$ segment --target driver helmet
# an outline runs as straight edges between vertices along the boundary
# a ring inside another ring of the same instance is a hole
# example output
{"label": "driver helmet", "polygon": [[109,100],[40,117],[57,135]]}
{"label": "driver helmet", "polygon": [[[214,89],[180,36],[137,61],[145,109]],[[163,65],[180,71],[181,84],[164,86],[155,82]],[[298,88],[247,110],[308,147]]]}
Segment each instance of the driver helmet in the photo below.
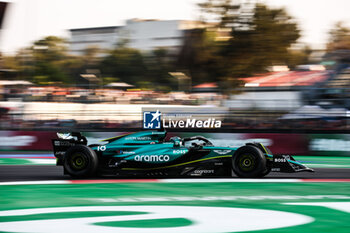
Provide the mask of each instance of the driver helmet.
{"label": "driver helmet", "polygon": [[170,141],[174,143],[174,145],[180,146],[181,142],[181,138],[177,136],[173,136],[175,137],[171,137],[170,140]]}

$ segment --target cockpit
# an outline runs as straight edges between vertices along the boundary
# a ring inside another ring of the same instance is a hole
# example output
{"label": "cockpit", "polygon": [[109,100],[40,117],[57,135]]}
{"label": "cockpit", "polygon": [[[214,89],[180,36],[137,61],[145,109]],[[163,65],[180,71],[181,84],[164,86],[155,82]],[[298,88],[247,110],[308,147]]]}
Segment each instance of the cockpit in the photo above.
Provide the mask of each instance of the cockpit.
{"label": "cockpit", "polygon": [[181,138],[176,136],[171,138],[170,137],[170,142],[172,142],[174,143],[174,147],[178,147],[183,146],[190,148],[201,148],[204,146],[214,146],[207,138],[200,136],[195,136],[181,139]]}

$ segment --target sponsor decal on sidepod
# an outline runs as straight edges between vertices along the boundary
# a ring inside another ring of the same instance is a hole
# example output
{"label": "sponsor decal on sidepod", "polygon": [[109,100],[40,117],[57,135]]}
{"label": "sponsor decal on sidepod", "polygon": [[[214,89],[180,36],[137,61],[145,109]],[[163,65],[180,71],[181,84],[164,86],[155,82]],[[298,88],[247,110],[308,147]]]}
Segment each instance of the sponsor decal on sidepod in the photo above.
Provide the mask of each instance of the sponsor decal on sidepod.
{"label": "sponsor decal on sidepod", "polygon": [[159,162],[157,161],[161,162],[165,161],[165,162],[170,160],[170,159],[169,155],[136,155],[134,158],[135,161],[139,161],[154,162]]}

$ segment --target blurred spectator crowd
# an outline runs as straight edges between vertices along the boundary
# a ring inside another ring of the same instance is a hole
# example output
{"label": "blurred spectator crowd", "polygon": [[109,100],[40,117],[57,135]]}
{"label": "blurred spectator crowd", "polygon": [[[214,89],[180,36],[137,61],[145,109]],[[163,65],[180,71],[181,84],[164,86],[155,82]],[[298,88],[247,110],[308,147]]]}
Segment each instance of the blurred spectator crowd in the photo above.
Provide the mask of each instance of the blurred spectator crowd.
{"label": "blurred spectator crowd", "polygon": [[203,104],[211,104],[218,105],[222,99],[227,98],[223,95],[218,93],[195,93],[173,92],[168,93],[148,90],[133,89],[129,90],[105,89],[89,89],[74,87],[41,86],[40,86],[13,85],[0,88],[0,101],[12,101],[35,102],[50,102],[73,103],[103,103],[126,104],[188,104],[192,105]]}

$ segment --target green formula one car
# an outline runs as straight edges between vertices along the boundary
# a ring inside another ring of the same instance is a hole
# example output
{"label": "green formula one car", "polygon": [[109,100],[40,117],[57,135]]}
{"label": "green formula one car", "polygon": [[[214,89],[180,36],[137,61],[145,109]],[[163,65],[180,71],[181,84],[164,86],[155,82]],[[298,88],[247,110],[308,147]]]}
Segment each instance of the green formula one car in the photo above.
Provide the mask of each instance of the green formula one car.
{"label": "green formula one car", "polygon": [[294,160],[292,156],[286,155],[272,155],[269,149],[258,143],[248,143],[240,148],[214,146],[209,140],[201,136],[185,138],[173,137],[166,141],[166,131],[144,131],[120,136],[103,140],[103,144],[88,145],[86,138],[79,133],[61,134],[57,134],[59,138],[51,140],[53,141],[54,154],[57,159],[57,165],[64,166],[64,173],[74,177],[89,177],[99,175],[107,175],[149,177],[229,177],[235,174],[239,177],[262,177],[266,175],[270,172],[286,172],[288,173],[306,171],[314,171]]}

